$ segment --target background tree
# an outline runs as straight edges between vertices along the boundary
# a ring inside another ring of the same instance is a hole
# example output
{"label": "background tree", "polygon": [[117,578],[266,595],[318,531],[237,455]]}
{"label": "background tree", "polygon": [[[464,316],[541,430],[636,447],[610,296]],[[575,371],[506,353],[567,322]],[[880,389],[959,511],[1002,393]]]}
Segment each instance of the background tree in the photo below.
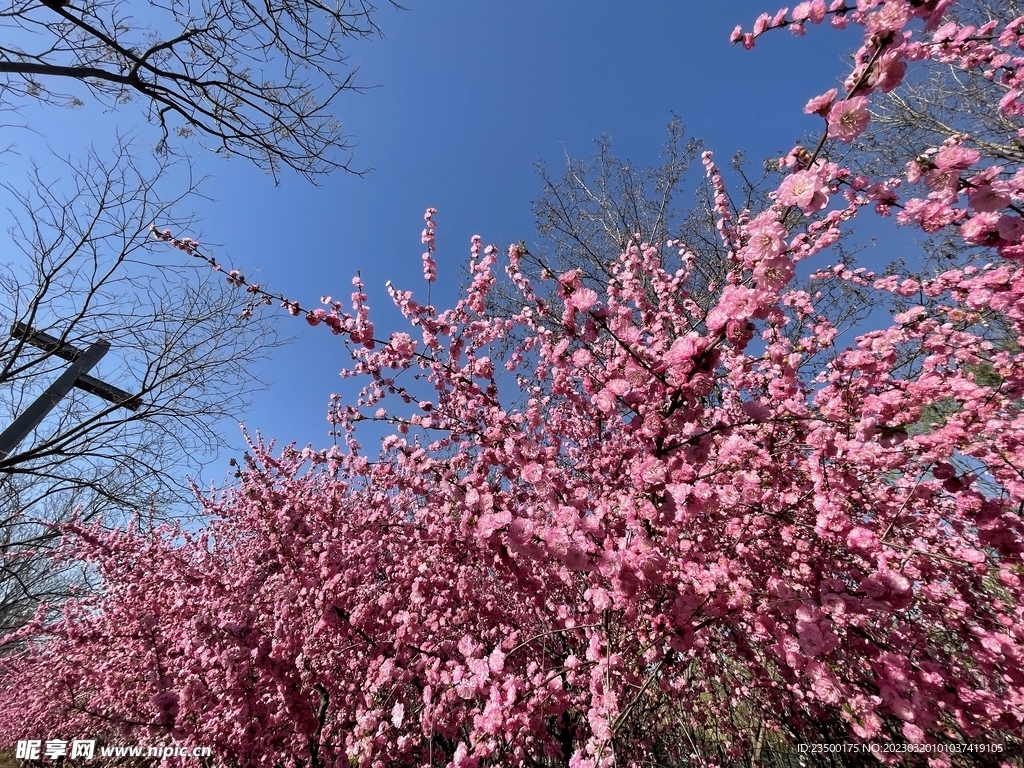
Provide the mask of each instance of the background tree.
{"label": "background tree", "polygon": [[284,166],[311,178],[338,168],[356,172],[340,121],[329,111],[333,101],[341,92],[359,90],[341,45],[348,39],[379,35],[372,4],[364,0],[346,0],[336,3],[278,1],[258,4],[243,0],[134,5],[121,0],[86,0],[74,3],[17,0],[0,17],[0,99],[8,107],[36,99],[55,106],[80,103],[85,92],[105,105],[118,107],[135,100],[162,133],[161,147],[168,148],[170,137],[194,135],[216,153],[243,156],[276,177]]}
{"label": "background tree", "polygon": [[[547,313],[539,320],[555,331],[562,322],[556,284],[546,278],[577,271],[584,286],[601,293],[615,279],[612,269],[629,246],[650,244],[660,248],[659,262],[666,271],[686,270],[685,292],[694,310],[696,328],[702,327],[700,318],[715,306],[720,291],[736,268],[735,253],[724,238],[720,223],[722,201],[735,215],[735,223],[747,223],[772,205],[769,193],[782,181],[785,172],[776,156],[755,165],[740,151],[722,172],[729,180],[728,187],[699,183],[693,164],[701,154],[702,142],[687,135],[682,119],[672,116],[658,166],[645,166],[615,156],[609,135],[595,141],[596,150],[588,159],[566,157],[564,174],[553,177],[542,164],[537,166],[542,192],[533,204],[537,238],[531,245],[520,240],[518,270],[536,289]],[[816,309],[844,339],[879,306],[862,285],[834,280],[830,274],[799,276],[793,285],[817,297]],[[512,319],[523,307],[519,288],[500,270],[486,299],[490,314]],[[865,246],[852,237],[832,244],[836,260],[850,263]],[[796,344],[803,325],[791,310],[787,333]],[[514,341],[510,338],[491,348],[498,357],[510,351]],[[803,358],[800,365],[809,372],[822,362],[816,355]],[[820,350],[821,359],[832,355],[831,350]],[[717,385],[707,397],[718,397]]]}
{"label": "background tree", "polygon": [[[8,231],[9,255],[0,274],[0,312],[6,323],[20,323],[83,350],[102,337],[112,346],[94,375],[139,399],[134,412],[77,388],[12,452],[0,460],[2,554],[0,584],[0,625],[8,628],[33,612],[38,601],[54,599],[64,584],[44,558],[48,545],[61,536],[53,526],[72,520],[106,519],[110,526],[133,516],[162,518],[195,510],[187,473],[198,474],[205,460],[226,444],[217,424],[227,418],[237,419],[252,392],[263,385],[252,376],[252,366],[271,351],[280,338],[270,322],[215,275],[192,264],[168,264],[163,247],[157,254],[149,226],[154,219],[188,224],[174,209],[193,188],[165,198],[166,162],[149,168],[139,160],[140,149],[121,143],[111,161],[93,152],[82,165],[67,161],[60,175],[35,169],[28,188],[5,184],[15,222]],[[6,428],[68,364],[67,360],[11,334],[7,324],[0,339],[0,418]]]}
{"label": "background tree", "polygon": [[[706,285],[722,282],[728,272],[728,260],[714,234],[713,210],[708,205],[682,206],[679,195],[702,145],[698,140],[687,137],[682,119],[674,115],[667,128],[667,141],[661,153],[662,165],[642,167],[613,155],[611,136],[597,138],[595,154],[585,159],[566,156],[564,174],[553,178],[543,164],[536,165],[541,184],[541,194],[533,203],[537,239],[532,244],[520,243],[520,269],[542,289],[545,277],[578,270],[585,286],[602,289],[612,277],[611,268],[631,243],[663,243],[670,239],[683,239],[698,255],[691,293],[698,298],[706,295]],[[500,280],[488,297],[490,310],[514,315],[519,299],[515,286]],[[665,253],[668,267],[675,254]]]}
{"label": "background tree", "polygon": [[[189,153],[189,138],[223,156],[242,156],[278,179],[286,167],[311,180],[338,168],[357,173],[342,126],[331,110],[339,93],[359,90],[342,45],[349,40],[379,35],[374,6],[365,0],[256,4],[244,1],[129,4],[120,0],[88,0],[78,3],[18,0],[0,15],[0,104],[13,112],[34,101],[59,109],[89,100],[120,111],[136,103],[157,129],[155,166],[143,144],[120,142],[109,159],[91,151],[86,160],[61,162],[59,171],[37,168],[26,182],[6,185],[15,219],[1,278],[4,297],[0,351],[0,407],[6,422],[15,418],[67,362],[6,333],[18,321],[80,349],[103,337],[113,346],[100,368],[111,382],[139,397],[142,406],[132,413],[76,389],[14,453],[0,460],[0,627],[10,628],[32,613],[37,603],[64,594],[65,579],[50,570],[46,556],[58,525],[74,517],[117,524],[130,516],[167,518],[192,498],[184,476],[225,443],[214,425],[228,415],[237,418],[257,383],[249,371],[279,340],[269,322],[259,317],[259,306],[230,296],[221,277],[181,261],[172,264],[152,254],[151,222],[185,225],[181,205],[198,187],[187,174],[167,173],[171,153]],[[187,179],[178,193],[166,193],[176,178]]]}
{"label": "background tree", "polygon": [[[695,203],[680,204],[679,192],[689,188],[687,174],[702,144],[686,137],[682,121],[676,116],[670,124],[660,167],[642,167],[614,156],[610,136],[597,140],[597,151],[588,159],[567,158],[564,175],[554,178],[540,165],[541,195],[534,203],[538,240],[527,249],[523,242],[522,272],[533,279],[578,269],[586,286],[601,289],[609,279],[610,253],[621,253],[638,232],[641,241],[661,245],[672,238],[694,255],[691,279],[687,287],[691,299],[707,310],[733,266],[716,225],[715,192],[710,185],[697,185]],[[986,158],[1012,164],[1024,159],[1024,149],[1012,120],[995,108],[1006,91],[991,71],[962,70],[941,60],[924,61],[894,89],[875,94],[870,128],[851,143],[822,146],[820,156],[850,165],[854,172],[874,177],[914,162],[922,147],[939,146],[948,136],[968,133]],[[899,274],[920,280],[950,268],[988,260],[990,251],[965,242],[955,227],[933,232],[904,229],[904,237],[919,250],[909,258],[878,257],[877,239],[859,236],[855,222],[851,233],[831,246],[831,260],[856,269],[865,256],[873,261],[871,268],[883,275]],[[812,295],[823,294],[815,305],[845,340],[872,315],[879,323],[911,306],[907,298],[897,295],[876,296],[860,285],[820,273],[798,279],[796,285]],[[724,171],[729,180],[729,207],[737,213],[737,221],[753,219],[767,207],[767,193],[782,180],[779,158],[767,158],[759,168],[738,154]],[[1023,14],[1017,0],[986,0],[952,7],[946,18],[962,26],[978,27],[992,19],[1011,19]],[[1000,349],[1016,349],[1015,337],[1002,314],[982,311],[974,327]],[[500,281],[490,300],[490,310],[514,314],[517,302],[505,295],[511,287]],[[944,419],[950,403],[928,404],[919,424],[910,428],[919,432]],[[910,372],[921,358],[921,350],[905,349],[904,367]],[[669,271],[679,266],[676,252],[664,249],[661,257]],[[996,377],[988,363],[979,363],[977,374],[995,383]],[[807,135],[804,143],[813,148],[821,134]]]}

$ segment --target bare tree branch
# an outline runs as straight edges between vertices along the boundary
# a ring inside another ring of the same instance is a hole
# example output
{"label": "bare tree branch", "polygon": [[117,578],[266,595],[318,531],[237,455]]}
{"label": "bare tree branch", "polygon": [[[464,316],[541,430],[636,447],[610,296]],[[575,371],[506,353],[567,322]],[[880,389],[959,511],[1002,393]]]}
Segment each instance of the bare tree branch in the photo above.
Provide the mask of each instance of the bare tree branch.
{"label": "bare tree branch", "polygon": [[[166,250],[153,241],[149,227],[154,219],[187,227],[189,220],[173,212],[183,194],[166,200],[162,194],[167,166],[161,161],[155,171],[142,167],[134,147],[121,143],[112,161],[103,161],[93,152],[84,164],[65,163],[60,181],[35,168],[29,187],[4,185],[15,223],[9,230],[7,262],[0,267],[0,427],[10,423],[68,364],[53,347],[40,348],[8,333],[15,321],[81,349],[102,337],[112,345],[97,371],[99,379],[139,397],[134,412],[85,391],[74,390],[0,465],[0,631],[22,620],[38,601],[61,591],[60,572],[51,572],[45,556],[60,535],[55,526],[72,518],[118,524],[134,516],[146,521],[192,507],[194,498],[185,474],[196,473],[225,444],[217,424],[228,416],[236,421],[247,405],[247,395],[261,386],[249,371],[279,342],[268,317],[252,312],[246,301],[213,273],[187,264],[165,265]],[[197,187],[188,183],[186,196]]]}
{"label": "bare tree branch", "polygon": [[352,163],[351,145],[339,122],[329,111],[333,99],[343,91],[360,91],[341,45],[347,40],[381,35],[374,18],[376,8],[366,0],[342,0],[336,3],[283,0],[256,3],[245,0],[163,3],[153,0],[143,9],[121,0],[86,0],[76,5],[17,0],[0,17],[0,103],[16,108],[19,101],[29,99],[57,105],[82,103],[80,96],[52,90],[62,80],[77,82],[103,104],[119,105],[138,99],[162,135],[161,146],[168,150],[170,137],[198,134],[219,154],[244,156],[277,178],[282,167],[290,167],[311,180],[336,168],[362,174]]}

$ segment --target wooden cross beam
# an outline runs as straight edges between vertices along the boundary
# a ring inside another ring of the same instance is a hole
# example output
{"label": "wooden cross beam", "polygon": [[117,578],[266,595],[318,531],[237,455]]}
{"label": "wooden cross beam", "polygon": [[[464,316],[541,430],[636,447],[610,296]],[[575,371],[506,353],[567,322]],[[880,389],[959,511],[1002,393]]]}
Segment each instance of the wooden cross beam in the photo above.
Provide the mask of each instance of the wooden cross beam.
{"label": "wooden cross beam", "polygon": [[84,351],[47,334],[36,331],[24,323],[17,322],[12,325],[11,337],[23,339],[33,345],[72,363],[70,367],[41,394],[0,436],[0,460],[6,458],[64,397],[76,386],[111,402],[134,411],[141,407],[141,399],[87,374],[111,348],[109,342],[100,339]]}

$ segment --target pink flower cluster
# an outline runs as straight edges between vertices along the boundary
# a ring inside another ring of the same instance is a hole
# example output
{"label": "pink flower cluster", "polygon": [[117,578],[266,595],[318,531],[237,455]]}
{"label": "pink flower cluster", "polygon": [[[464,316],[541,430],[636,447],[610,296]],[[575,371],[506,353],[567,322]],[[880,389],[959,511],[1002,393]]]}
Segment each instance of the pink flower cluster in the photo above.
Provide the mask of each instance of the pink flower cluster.
{"label": "pink flower cluster", "polygon": [[422,255],[424,279],[429,283],[436,281],[436,263],[433,256],[435,249],[435,229],[436,225],[432,217],[436,214],[436,209],[432,208],[428,208],[424,215],[426,225],[423,231],[421,239],[426,246],[426,250]]}
{"label": "pink flower cluster", "polygon": [[[332,400],[329,416],[346,445],[322,452],[252,442],[236,485],[204,501],[213,523],[200,533],[68,526],[64,557],[92,564],[104,588],[40,616],[2,644],[17,650],[0,659],[0,737],[13,742],[40,728],[57,738],[89,733],[210,745],[229,765],[524,766],[546,762],[584,768],[686,761],[699,752],[735,762],[762,743],[826,741],[821,734],[876,744],[1010,743],[1024,722],[1024,479],[1024,272],[1017,205],[1024,197],[1018,168],[986,160],[984,146],[958,134],[939,147],[923,147],[912,167],[869,179],[798,147],[784,161],[790,172],[757,216],[731,209],[725,181],[708,153],[703,159],[732,273],[705,309],[688,296],[693,260],[683,249],[676,272],[662,267],[661,247],[637,238],[612,262],[606,286],[586,282],[578,269],[552,278],[553,308],[520,270],[520,247],[510,246],[508,272],[524,307],[510,319],[487,312],[498,252],[473,238],[467,295],[441,313],[388,285],[410,328],[376,343],[358,277],[349,314],[328,297],[306,316],[355,343],[352,375],[366,383],[355,403]],[[822,22],[863,26],[866,35],[842,100],[829,93],[807,105],[827,121],[822,146],[857,136],[872,92],[893,87],[907,65],[931,56],[964,68],[989,67],[1013,89],[1024,60],[997,52],[1020,44],[1021,20],[967,32],[940,25],[949,0],[812,1],[758,21],[745,43],[772,28]],[[929,278],[878,277],[840,264],[816,275],[909,304],[887,324],[841,349],[814,296],[788,288],[796,265],[838,242],[845,224],[871,204],[927,231],[956,226],[966,242],[992,251],[992,263],[949,270]],[[355,425],[368,418],[395,426],[373,453],[359,445]],[[435,210],[428,208],[423,237],[432,266]],[[994,344],[983,323],[997,324],[1016,343]],[[995,115],[1015,116],[1016,98],[992,106]],[[933,34],[931,47],[913,41],[914,24]],[[935,748],[930,765],[951,766],[950,752]],[[923,195],[900,201],[901,183]],[[942,408],[941,420],[923,419],[927,408]]]}

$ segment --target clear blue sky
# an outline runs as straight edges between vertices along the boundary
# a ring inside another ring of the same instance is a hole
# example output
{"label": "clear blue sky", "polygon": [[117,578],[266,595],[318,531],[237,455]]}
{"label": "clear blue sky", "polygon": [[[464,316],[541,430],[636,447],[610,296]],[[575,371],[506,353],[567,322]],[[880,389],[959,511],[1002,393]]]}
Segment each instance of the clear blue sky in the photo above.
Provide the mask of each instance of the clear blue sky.
{"label": "clear blue sky", "polygon": [[[729,45],[729,31],[740,22],[748,29],[761,11],[776,11],[770,0],[735,0],[723,3],[585,0],[408,1],[407,12],[382,6],[378,20],[387,38],[356,43],[350,48],[363,85],[380,85],[362,95],[342,94],[335,109],[357,144],[355,164],[370,163],[375,170],[364,179],[339,173],[315,188],[297,176],[284,174],[281,186],[239,160],[225,161],[196,149],[196,170],[214,176],[203,189],[211,200],[192,203],[202,220],[197,233],[204,243],[217,243],[217,258],[305,305],[316,305],[322,293],[348,300],[352,274],[361,269],[380,336],[402,327],[384,291],[385,280],[422,292],[419,239],[424,208],[437,207],[439,279],[432,302],[442,308],[454,301],[459,262],[467,257],[472,234],[500,244],[534,237],[530,202],[538,196],[539,181],[531,164],[542,160],[556,173],[565,155],[588,156],[598,135],[611,134],[616,154],[642,164],[655,164],[673,111],[724,161],[741,148],[753,159],[787,151],[804,132],[818,129],[821,120],[801,114],[806,100],[834,86],[847,70],[845,55],[858,43],[857,34],[812,26],[804,39],[776,31],[749,52]],[[330,393],[353,394],[337,374],[349,357],[343,345],[322,326],[315,329],[281,312],[281,329],[298,334],[296,342],[277,351],[259,374],[273,385],[255,396],[252,410],[241,417],[249,427],[284,442],[329,446],[325,413]],[[66,154],[92,141],[102,148],[113,124],[126,131],[142,124],[135,104],[117,113],[97,116],[96,110],[39,113],[46,122],[35,126],[53,148]],[[227,454],[207,469],[204,480],[222,480],[227,469]],[[222,431],[237,445],[238,426],[226,422]],[[140,140],[154,135],[142,126]],[[169,249],[167,259],[183,258]]]}

